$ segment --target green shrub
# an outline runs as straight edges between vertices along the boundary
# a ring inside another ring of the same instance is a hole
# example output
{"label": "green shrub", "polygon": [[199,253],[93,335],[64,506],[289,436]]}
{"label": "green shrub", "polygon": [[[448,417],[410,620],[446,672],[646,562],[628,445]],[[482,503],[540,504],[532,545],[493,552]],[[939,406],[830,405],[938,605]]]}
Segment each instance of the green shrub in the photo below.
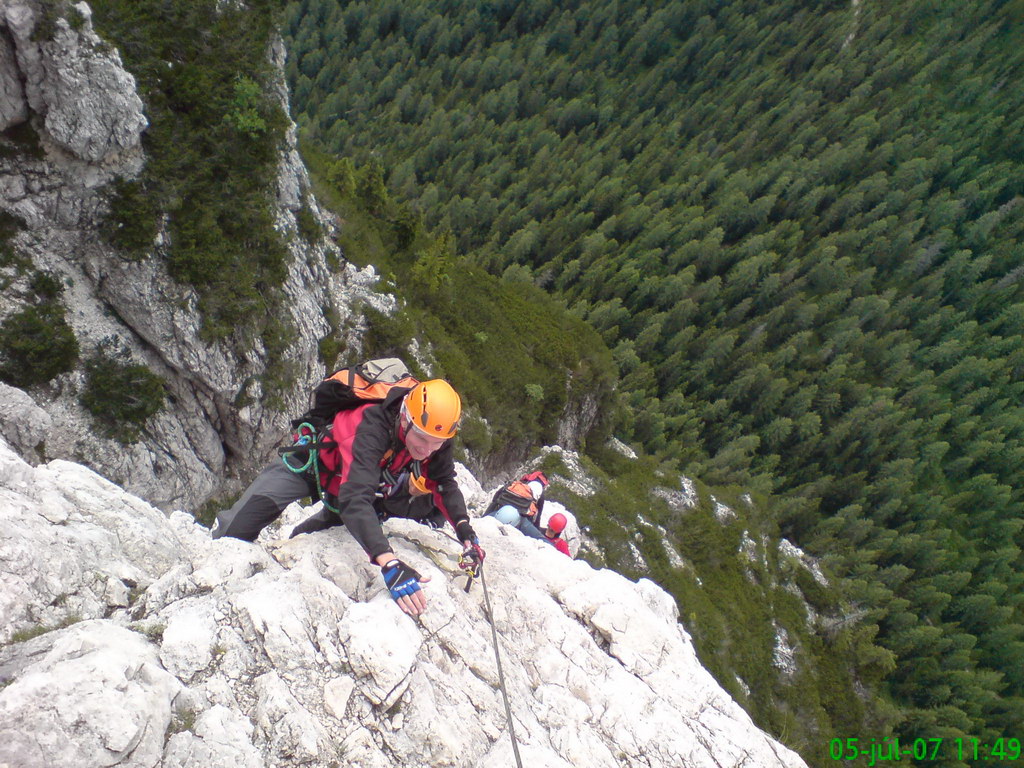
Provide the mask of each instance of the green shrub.
{"label": "green shrub", "polygon": [[190,731],[194,728],[198,712],[193,709],[189,708],[174,713],[167,731],[168,736],[184,732]]}
{"label": "green shrub", "polygon": [[63,291],[63,286],[59,280],[49,273],[36,271],[33,275],[30,281],[30,288],[37,298],[44,301],[57,299]]}
{"label": "green shrub", "polygon": [[11,635],[10,643],[15,644],[25,642],[39,636],[51,631],[51,628],[43,624],[36,624],[16,631]]}
{"label": "green shrub", "polygon": [[345,348],[344,342],[338,333],[332,332],[318,340],[318,356],[327,369],[335,369],[338,365],[338,360]]}
{"label": "green shrub", "polygon": [[180,282],[194,287],[199,295],[204,339],[213,340],[232,336],[240,346],[250,344],[257,335],[265,335],[264,320],[278,313],[279,289],[286,276],[287,248],[274,223],[278,151],[286,133],[287,117],[275,98],[266,52],[280,9],[272,0],[252,0],[242,5],[211,0],[96,0],[92,4],[97,31],[120,49],[127,68],[136,76],[150,126],[142,138],[148,160],[138,180],[115,182],[110,188],[109,213],[102,229],[107,239],[129,257],[138,257],[151,250],[161,216],[166,218],[169,244],[165,252],[169,274]]}
{"label": "green shrub", "polygon": [[41,624],[37,624],[15,631],[12,635],[9,644],[21,643],[50,632],[65,628],[84,620],[80,614],[75,613],[65,617],[52,626]]}
{"label": "green shrub", "polygon": [[[45,151],[41,145],[38,133],[29,120],[8,128],[0,134],[0,157],[27,157],[31,159],[40,160],[45,158]],[[5,212],[0,214],[0,218],[11,216]]]}
{"label": "green shrub", "polygon": [[364,357],[370,358],[396,356],[411,365],[407,350],[414,337],[415,327],[412,319],[406,311],[400,311],[391,316],[365,305],[363,309],[368,328],[364,338]]}
{"label": "green shrub", "polygon": [[41,4],[40,12],[37,17],[30,38],[33,42],[40,43],[51,40],[57,29],[57,22],[66,10],[66,4],[61,0],[46,2]]}
{"label": "green shrub", "polygon": [[266,351],[267,359],[262,378],[263,400],[269,407],[281,410],[285,407],[284,396],[295,384],[294,367],[290,365],[286,355],[291,339],[294,335],[294,328],[290,320],[278,316],[270,315],[264,321],[260,336]]}
{"label": "green shrub", "polygon": [[543,400],[544,396],[543,388],[541,385],[534,383],[524,385],[524,390],[526,395],[529,400],[538,402]]}
{"label": "green shrub", "polygon": [[834,610],[836,606],[834,596],[826,587],[822,586],[806,568],[797,565],[794,572],[794,580],[808,604],[818,611]]}
{"label": "green shrub", "polygon": [[322,309],[329,326],[329,332],[318,341],[318,354],[327,371],[333,371],[341,365],[340,359],[346,348],[344,337],[347,325],[343,323],[337,309],[328,303]]}
{"label": "green shrub", "polygon": [[130,625],[130,629],[144,635],[153,643],[159,645],[162,641],[164,633],[166,629],[166,624],[159,622],[135,622]]}
{"label": "green shrub", "polygon": [[[14,267],[18,274],[22,274],[31,267],[31,262],[26,258],[18,254],[11,242],[17,233],[25,227],[20,219],[4,211],[0,211],[0,268],[9,267]],[[6,288],[6,282],[2,287]]]}
{"label": "green shrub", "polygon": [[539,465],[540,470],[544,472],[549,478],[558,475],[568,478],[571,477],[571,473],[561,454],[556,452],[548,452]]}
{"label": "green shrub", "polygon": [[166,395],[164,381],[145,366],[127,363],[120,359],[109,357],[101,352],[85,363],[86,383],[80,398],[81,405],[91,414],[100,430],[106,436],[127,443],[137,440],[146,421],[163,407]]}
{"label": "green shrub", "polygon": [[239,133],[246,135],[250,138],[257,139],[267,134],[268,124],[262,114],[265,97],[259,84],[247,76],[241,75],[235,78],[234,87],[234,94],[224,119],[230,127]]}
{"label": "green shrub", "polygon": [[303,197],[302,205],[296,215],[297,228],[300,236],[305,242],[311,245],[316,243],[323,239],[324,235],[324,231],[316,217],[309,203],[308,195]]}
{"label": "green shrub", "polygon": [[153,246],[158,232],[158,224],[159,212],[155,194],[143,181],[135,180],[115,179],[108,188],[108,212],[101,223],[101,233],[108,242],[129,258],[136,259],[145,256]]}
{"label": "green shrub", "polygon": [[5,242],[16,235],[17,233],[25,228],[24,222],[16,216],[5,211],[0,211],[0,240]]}
{"label": "green shrub", "polygon": [[0,327],[0,380],[17,387],[23,388],[42,384],[49,381],[59,374],[73,369],[79,357],[79,346],[73,331],[64,318],[65,312],[63,305],[55,301],[48,301],[40,304],[27,307],[6,319]]}
{"label": "green shrub", "polygon": [[485,456],[489,454],[493,446],[493,441],[486,422],[473,414],[464,414],[462,420],[459,432],[461,444],[475,456]]}
{"label": "green shrub", "polygon": [[233,497],[221,498],[210,498],[197,509],[193,510],[193,517],[201,524],[208,528],[212,528],[218,514],[223,510],[230,509],[238,499],[237,495]]}

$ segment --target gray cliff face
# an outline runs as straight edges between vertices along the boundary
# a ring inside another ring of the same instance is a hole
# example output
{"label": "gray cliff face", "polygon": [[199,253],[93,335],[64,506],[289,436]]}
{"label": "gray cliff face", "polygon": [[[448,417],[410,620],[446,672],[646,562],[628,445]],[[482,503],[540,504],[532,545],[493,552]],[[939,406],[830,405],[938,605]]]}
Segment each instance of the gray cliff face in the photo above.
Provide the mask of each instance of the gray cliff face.
{"label": "gray cliff face", "polygon": [[[299,159],[293,127],[280,153],[275,225],[286,236],[291,257],[281,310],[294,329],[285,357],[296,385],[284,394],[280,412],[264,405],[261,377],[267,370],[267,353],[258,339],[244,348],[235,338],[213,343],[203,341],[195,291],[170,279],[160,258],[129,261],[116,254],[99,236],[98,227],[105,210],[105,186],[118,178],[135,178],[146,161],[140,138],[148,123],[131,74],[124,69],[119,54],[94,34],[89,7],[83,2],[73,7],[74,19],[45,20],[39,0],[0,0],[0,130],[29,122],[42,150],[0,157],[0,209],[25,223],[10,245],[35,268],[58,277],[65,287],[61,298],[84,358],[102,345],[127,352],[134,363],[143,363],[168,383],[166,407],[148,421],[142,440],[127,446],[100,436],[77,401],[85,379],[81,370],[62,374],[30,396],[53,420],[49,434],[21,454],[30,460],[65,458],[85,462],[160,508],[192,508],[211,497],[228,495],[262,462],[287,429],[289,417],[305,411],[311,386],[323,373],[317,354],[318,341],[332,331],[324,313],[328,308],[350,329],[347,347],[358,347],[361,322],[351,308],[361,301],[388,312],[395,299],[374,293],[375,274],[346,265],[341,271],[331,271],[327,260],[340,261],[337,249],[328,239],[311,246],[297,236],[296,216],[305,198],[325,228],[328,224],[311,197],[309,179]],[[1,270],[13,287],[0,298],[0,321],[22,308],[26,277]],[[267,53],[279,68],[283,65],[284,49],[277,41]],[[283,76],[275,86],[276,96],[287,106]],[[166,246],[166,233],[153,245],[156,255]],[[43,34],[43,21],[53,26]]]}
{"label": "gray cliff face", "polygon": [[124,70],[117,52],[104,50],[100,40],[92,31],[89,7],[83,2],[74,7],[80,26],[76,31],[66,18],[56,19],[52,37],[41,40],[42,5],[28,0],[9,0],[3,4],[4,37],[2,45],[6,49],[0,59],[15,65],[3,79],[3,101],[0,105],[0,120],[4,129],[24,121],[33,113],[41,119],[45,133],[55,146],[90,164],[111,164],[120,153],[138,156],[140,134],[149,125],[142,112],[143,104],[136,92],[134,78]]}
{"label": "gray cliff face", "polygon": [[572,449],[581,445],[584,437],[588,434],[598,420],[599,412],[599,403],[596,395],[581,395],[574,400],[570,394],[558,424],[558,444]]}

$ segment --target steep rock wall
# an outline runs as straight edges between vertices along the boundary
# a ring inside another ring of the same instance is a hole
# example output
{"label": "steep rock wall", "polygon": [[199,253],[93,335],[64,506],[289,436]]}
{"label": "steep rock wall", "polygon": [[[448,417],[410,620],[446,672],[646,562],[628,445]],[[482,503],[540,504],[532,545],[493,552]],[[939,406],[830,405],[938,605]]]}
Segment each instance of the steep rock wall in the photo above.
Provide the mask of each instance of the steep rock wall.
{"label": "steep rock wall", "polygon": [[[275,207],[277,229],[286,235],[290,257],[282,307],[295,333],[288,340],[286,363],[296,383],[273,408],[267,405],[261,382],[269,360],[259,339],[246,347],[231,338],[216,342],[203,340],[195,290],[170,280],[160,258],[128,261],[108,247],[99,233],[110,181],[137,176],[145,161],[141,137],[148,123],[131,74],[124,69],[118,52],[95,35],[88,4],[78,3],[64,16],[53,18],[53,5],[31,0],[6,0],[0,4],[0,130],[29,126],[39,145],[34,151],[4,153],[0,160],[0,208],[25,224],[11,242],[20,257],[29,258],[34,268],[59,277],[64,286],[62,300],[84,356],[103,345],[127,352],[134,363],[143,363],[167,382],[168,400],[163,410],[148,421],[142,439],[129,445],[101,437],[77,400],[85,381],[81,369],[61,376],[30,394],[52,418],[53,429],[26,458],[71,458],[87,462],[161,508],[194,507],[212,496],[226,496],[260,465],[287,428],[287,417],[305,410],[309,389],[323,371],[317,357],[317,341],[332,331],[325,310],[351,329],[348,345],[358,347],[360,320],[353,307],[363,300],[387,312],[395,300],[375,293],[373,270],[359,271],[347,264],[334,271],[327,264],[341,259],[329,238],[311,246],[297,236],[296,214],[305,201],[324,226],[329,225],[309,193],[309,180],[297,152],[293,126],[280,153]],[[12,287],[0,300],[0,320],[22,307],[18,292],[28,278],[4,272]],[[280,70],[284,50],[278,41],[267,53]],[[287,107],[284,78],[277,78],[275,96]],[[165,245],[162,234],[155,245],[157,255]]]}

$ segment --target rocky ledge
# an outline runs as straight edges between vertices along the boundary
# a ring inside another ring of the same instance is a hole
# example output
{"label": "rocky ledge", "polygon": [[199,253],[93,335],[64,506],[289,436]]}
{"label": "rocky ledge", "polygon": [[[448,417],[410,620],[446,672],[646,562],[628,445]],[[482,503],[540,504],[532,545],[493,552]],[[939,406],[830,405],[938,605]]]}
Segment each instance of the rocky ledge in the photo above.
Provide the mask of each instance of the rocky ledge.
{"label": "rocky ledge", "polygon": [[[209,532],[184,513],[165,514],[80,465],[58,460],[32,468],[0,440],[0,666],[0,766],[90,768],[97,766],[251,766],[456,766],[492,768],[515,765],[485,599],[490,599],[517,742],[524,763],[535,768],[654,766],[697,768],[804,766],[799,757],[761,732],[700,665],[672,598],[649,580],[633,583],[612,571],[593,569],[488,518],[474,521],[487,556],[485,580],[467,591],[457,566],[458,545],[444,534],[400,519],[385,524],[398,555],[429,577],[429,610],[417,621],[400,612],[365,556],[343,528],[288,540],[289,527],[307,513],[296,505],[258,543],[209,539]],[[473,503],[487,496],[467,477]]]}

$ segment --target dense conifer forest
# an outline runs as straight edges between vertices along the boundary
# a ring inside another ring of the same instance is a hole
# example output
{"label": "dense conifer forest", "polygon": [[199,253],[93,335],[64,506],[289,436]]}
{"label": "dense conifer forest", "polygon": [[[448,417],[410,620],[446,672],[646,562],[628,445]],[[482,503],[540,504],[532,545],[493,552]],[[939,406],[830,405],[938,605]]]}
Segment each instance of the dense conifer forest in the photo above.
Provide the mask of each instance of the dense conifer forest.
{"label": "dense conifer forest", "polygon": [[[1024,738],[1024,495],[1024,343],[1024,143],[1024,2],[1016,0],[861,2],[464,2],[299,0],[285,15],[293,109],[310,141],[361,166],[381,168],[391,193],[409,202],[437,231],[450,231],[460,253],[494,274],[544,287],[595,328],[614,351],[627,408],[617,433],[708,482],[740,484],[779,497],[781,532],[816,554],[827,556],[861,622],[883,650],[872,662],[887,675],[882,694],[899,710],[894,731],[904,739]],[[929,765],[972,765],[948,756]]]}

